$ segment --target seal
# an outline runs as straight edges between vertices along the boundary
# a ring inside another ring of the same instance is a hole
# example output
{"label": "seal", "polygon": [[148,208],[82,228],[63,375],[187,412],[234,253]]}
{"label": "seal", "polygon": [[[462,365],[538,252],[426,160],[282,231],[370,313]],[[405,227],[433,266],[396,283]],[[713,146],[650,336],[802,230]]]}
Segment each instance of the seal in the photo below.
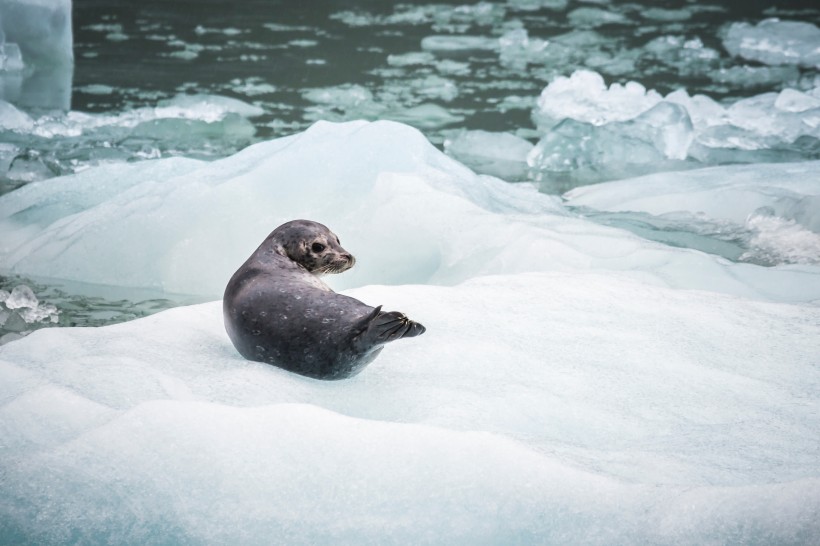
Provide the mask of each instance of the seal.
{"label": "seal", "polygon": [[294,220],[277,227],[236,272],[227,284],[223,300],[223,313],[226,330],[233,344],[242,356],[250,360],[268,363],[299,374],[320,379],[341,379],[353,376],[374,360],[387,343],[401,338],[417,336],[425,332],[425,328],[399,312],[382,312],[381,306],[373,308],[353,298],[336,293],[319,278],[323,274],[344,272],[355,264],[355,258],[342,247],[337,236],[321,223],[305,220]]}

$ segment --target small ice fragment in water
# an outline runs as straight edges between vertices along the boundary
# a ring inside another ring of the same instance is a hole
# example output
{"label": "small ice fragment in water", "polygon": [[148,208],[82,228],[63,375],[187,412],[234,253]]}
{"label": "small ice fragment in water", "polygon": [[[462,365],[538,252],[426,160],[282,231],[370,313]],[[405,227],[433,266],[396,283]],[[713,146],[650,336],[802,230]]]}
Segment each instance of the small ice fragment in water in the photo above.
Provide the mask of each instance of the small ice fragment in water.
{"label": "small ice fragment in water", "polygon": [[38,301],[31,288],[25,285],[19,285],[14,288],[10,294],[5,300],[5,304],[8,309],[17,309],[25,307],[33,309],[37,307]]}

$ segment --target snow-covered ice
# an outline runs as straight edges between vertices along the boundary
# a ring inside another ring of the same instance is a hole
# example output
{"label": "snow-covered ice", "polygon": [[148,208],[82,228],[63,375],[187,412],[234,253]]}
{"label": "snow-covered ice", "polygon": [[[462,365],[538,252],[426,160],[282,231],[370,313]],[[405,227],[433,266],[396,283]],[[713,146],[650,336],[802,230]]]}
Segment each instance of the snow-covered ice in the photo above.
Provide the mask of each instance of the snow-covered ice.
{"label": "snow-covered ice", "polygon": [[[807,544],[820,534],[820,468],[817,463],[820,392],[820,259],[812,259],[820,231],[820,163],[727,166],[625,180],[572,191],[563,199],[541,193],[531,183],[513,184],[477,174],[433,146],[420,132],[399,122],[319,122],[300,134],[255,144],[212,163],[183,157],[100,165],[72,175],[32,183],[0,197],[0,260],[4,272],[119,286],[153,288],[219,299],[228,277],[274,227],[295,217],[326,223],[358,259],[355,269],[327,281],[364,302],[406,312],[429,328],[425,336],[392,344],[357,377],[336,384],[312,380],[239,357],[224,332],[220,301],[174,309],[111,327],[42,329],[0,346],[0,536],[5,543],[475,544]],[[735,128],[758,138],[778,138],[814,115],[816,92],[794,90],[762,95],[727,106],[679,91],[665,97],[638,84],[607,88],[599,75],[588,73],[566,79],[567,92],[546,95],[571,103],[578,78],[596,85],[576,103],[578,119],[547,121],[549,132],[571,124],[590,132],[610,131],[662,161],[683,163],[702,132],[760,110],[776,114]],[[682,222],[746,223],[765,267],[643,238],[628,230],[599,224],[588,211],[676,216]],[[505,169],[522,167],[538,148],[511,134],[456,130],[446,146],[448,153]],[[165,112],[134,110],[117,124],[184,120],[189,111],[243,118],[257,112],[245,102],[202,106],[197,98],[164,104]],[[347,86],[307,91],[315,106],[374,103],[371,91]],[[0,320],[13,320],[12,311],[46,309],[28,289],[0,293]],[[420,104],[416,116],[432,116],[435,104]]]}
{"label": "snow-covered ice", "polygon": [[39,331],[0,349],[0,430],[3,438],[0,534],[13,542],[220,543],[268,544],[272,537],[292,544],[517,543],[533,542],[687,544],[715,542],[802,544],[819,532],[820,491],[816,458],[820,310],[814,307],[756,302],[713,293],[668,289],[612,274],[558,272],[477,278],[455,287],[368,287],[348,292],[351,296],[408,312],[429,326],[425,337],[391,346],[357,378],[336,384],[310,380],[238,357],[223,331],[220,302],[175,309],[134,322],[102,328]]}

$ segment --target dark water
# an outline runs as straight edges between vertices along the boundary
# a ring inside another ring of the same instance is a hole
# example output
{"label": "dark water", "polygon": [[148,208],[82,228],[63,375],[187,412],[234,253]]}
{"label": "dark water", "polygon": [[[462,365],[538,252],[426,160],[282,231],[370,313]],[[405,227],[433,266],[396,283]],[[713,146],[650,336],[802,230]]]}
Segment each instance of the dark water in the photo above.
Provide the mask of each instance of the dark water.
{"label": "dark water", "polygon": [[[429,35],[448,34],[498,37],[519,20],[532,38],[549,39],[577,29],[567,15],[574,9],[600,6],[596,3],[570,2],[565,10],[522,11],[500,2],[482,4],[497,8],[485,16],[460,15],[453,9],[460,5],[441,2],[325,1],[310,3],[290,0],[196,1],[148,1],[136,3],[85,0],[74,3],[75,72],[72,108],[82,111],[107,112],[148,105],[179,93],[206,92],[235,97],[262,106],[266,113],[254,120],[258,139],[292,133],[310,125],[304,111],[313,104],[302,97],[305,90],[355,83],[376,93],[407,85],[436,72],[431,66],[390,67],[386,57],[420,51],[421,40]],[[820,17],[816,2],[666,2],[599,4],[624,15],[630,23],[598,26],[595,30],[609,40],[600,47],[617,56],[638,49],[658,36],[677,35],[700,38],[705,46],[721,51],[720,30],[727,22],[756,22],[772,15],[818,23]],[[461,51],[442,56],[470,65],[466,72],[445,74],[458,87],[458,95],[444,104],[464,117],[458,127],[511,132],[530,125],[528,111],[499,112],[495,105],[509,94],[536,96],[550,79],[584,66],[585,54],[582,47],[577,57],[559,66],[519,68],[502,66],[495,51]],[[681,87],[718,98],[750,95],[772,86],[735,86],[715,83],[707,73],[741,63],[727,56],[684,72],[645,55],[629,74],[607,74],[607,66],[597,67],[613,82],[635,80],[664,94]],[[640,15],[648,8],[692,11],[687,20],[666,22],[647,20]],[[385,93],[383,100],[410,106],[425,101],[424,93],[409,93],[398,97]],[[360,26],[350,26],[340,14],[349,13],[367,16]],[[113,92],[101,95],[87,90],[94,85],[111,86]],[[261,84],[275,88],[245,91]]]}

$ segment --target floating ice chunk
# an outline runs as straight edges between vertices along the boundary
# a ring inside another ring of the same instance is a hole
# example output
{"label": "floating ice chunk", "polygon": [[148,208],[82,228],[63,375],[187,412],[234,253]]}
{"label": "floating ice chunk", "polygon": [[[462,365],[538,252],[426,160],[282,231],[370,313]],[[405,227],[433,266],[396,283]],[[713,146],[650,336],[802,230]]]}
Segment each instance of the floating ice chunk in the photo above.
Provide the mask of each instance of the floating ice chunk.
{"label": "floating ice chunk", "polygon": [[820,108],[820,98],[792,89],[787,88],[781,91],[775,100],[774,107],[777,109],[788,112],[804,112],[808,110]]}
{"label": "floating ice chunk", "polygon": [[471,25],[488,26],[502,21],[506,10],[503,6],[489,2],[480,2],[476,4],[455,6],[430,4],[417,6],[407,4],[397,5],[393,13],[386,15],[378,15],[366,12],[345,11],[332,14],[329,18],[339,20],[345,24],[354,27],[384,25],[414,25],[433,24],[433,29],[454,31]]}
{"label": "floating ice chunk", "polygon": [[[26,285],[18,285],[10,293],[0,289],[0,336],[4,336],[8,333],[27,334],[32,330],[30,325],[40,322],[56,323],[59,319],[59,313],[54,305],[40,303],[32,289]],[[4,343],[14,339],[8,338]]]}
{"label": "floating ice chunk", "polygon": [[441,74],[463,76],[469,75],[470,71],[470,65],[466,62],[460,62],[449,59],[442,59],[436,61],[434,65],[437,71]]}
{"label": "floating ice chunk", "polygon": [[38,301],[31,288],[25,285],[17,285],[5,299],[4,304],[9,309],[16,309],[25,307],[30,308],[36,308],[38,304]]}
{"label": "floating ice chunk", "polygon": [[35,122],[29,115],[21,111],[8,102],[0,100],[0,130],[8,130],[20,132],[29,132],[34,128]]}
{"label": "floating ice chunk", "polygon": [[624,85],[613,83],[608,89],[601,74],[586,70],[577,70],[569,77],[559,77],[552,81],[541,93],[533,117],[540,130],[548,129],[563,119],[568,118],[597,125],[601,125],[614,121],[623,121],[633,118],[649,109],[662,100],[662,96],[654,90],[648,90],[638,82],[629,82]]}
{"label": "floating ice chunk", "polygon": [[522,69],[530,62],[537,62],[545,57],[544,51],[549,44],[547,41],[536,39],[530,39],[526,30],[522,28],[509,31],[499,38],[500,58],[501,64],[505,66]]}
{"label": "floating ice chunk", "polygon": [[447,35],[437,35],[426,37],[422,39],[421,44],[422,49],[430,51],[443,52],[469,51],[472,50],[495,50],[499,48],[498,40],[493,38],[481,36]]}
{"label": "floating ice chunk", "polygon": [[255,117],[264,114],[264,109],[233,98],[215,95],[196,94],[190,95],[185,94],[169,99],[159,101],[154,110],[155,115],[160,118],[188,118],[201,120],[207,122],[221,121],[227,114],[233,113],[245,117]]}
{"label": "floating ice chunk", "polygon": [[[687,148],[690,157],[707,164],[739,162],[797,161],[817,157],[816,143],[820,138],[820,94],[815,87],[805,92],[787,88],[779,93],[765,93],[742,99],[724,106],[703,95],[690,96],[683,89],[672,92],[665,99],[658,93],[632,81],[624,86],[614,84],[607,89],[601,76],[595,72],[579,71],[569,78],[558,77],[542,91],[532,116],[541,131],[546,133],[559,122],[565,118],[601,125],[631,120],[640,126],[639,117],[661,101],[681,105],[685,110],[678,118],[689,117],[694,134],[690,135],[690,127],[676,124],[669,128],[681,132],[685,137],[673,152],[668,146],[669,141],[659,147],[667,158],[682,159],[681,152]],[[590,143],[569,143],[572,148],[585,147],[591,151],[595,146]],[[573,138],[568,133],[561,138]]]}
{"label": "floating ice chunk", "polygon": [[430,75],[423,78],[410,81],[410,87],[416,95],[423,97],[427,99],[440,100],[447,102],[451,101],[457,97],[459,93],[458,87],[453,80],[434,75]]}
{"label": "floating ice chunk", "polygon": [[359,85],[350,84],[341,86],[307,90],[302,95],[307,101],[324,104],[338,105],[347,108],[369,102],[373,101],[373,94],[366,88]]}
{"label": "floating ice chunk", "polygon": [[708,75],[711,80],[717,83],[729,84],[733,87],[745,88],[756,87],[769,87],[781,85],[784,83],[791,84],[798,81],[801,71],[795,66],[790,65],[782,66],[753,66],[743,65],[741,66],[723,67],[716,70],[709,71]]}
{"label": "floating ice chunk", "polygon": [[387,63],[391,66],[403,67],[408,66],[424,65],[433,64],[435,61],[435,57],[432,53],[424,52],[409,52],[411,53],[399,54],[392,54],[387,56]]}
{"label": "floating ice chunk", "polygon": [[692,124],[685,108],[679,105],[663,101],[629,121],[612,122],[600,127],[571,119],[565,120],[549,130],[528,156],[527,162],[534,171],[563,173],[581,170],[580,176],[589,181],[596,179],[587,170],[603,172],[609,179],[646,173],[648,168],[652,170],[668,170],[669,166],[663,160],[682,160],[686,158],[694,136]]}
{"label": "floating ice chunk", "polygon": [[682,160],[686,158],[694,136],[692,123],[687,111],[684,107],[673,103],[664,101],[659,103],[637,117],[629,126],[629,131],[635,136],[650,139],[659,150],[669,159]]}
{"label": "floating ice chunk", "polygon": [[643,48],[644,54],[671,67],[677,68],[681,74],[694,74],[709,73],[716,67],[720,54],[714,49],[704,46],[703,42],[697,37],[689,39],[683,36],[676,36],[669,35],[656,38],[646,44]]}
{"label": "floating ice chunk", "polygon": [[530,142],[508,133],[495,133],[484,131],[467,131],[463,130],[445,139],[444,144],[445,152],[473,169],[477,172],[492,175],[510,181],[526,180],[528,172],[527,157],[533,146]]}
{"label": "floating ice chunk", "polygon": [[582,7],[571,11],[567,16],[569,20],[574,26],[581,27],[594,28],[602,26],[616,24],[621,25],[626,24],[630,24],[630,20],[622,14],[599,8],[594,8]]}
{"label": "floating ice chunk", "polygon": [[724,47],[733,55],[772,65],[791,64],[820,69],[820,28],[810,22],[784,21],[774,18],[764,20],[753,26],[747,23],[733,23],[729,28],[723,41]]}
{"label": "floating ice chunk", "polygon": [[276,87],[257,77],[252,77],[244,80],[238,78],[231,80],[232,90],[238,93],[250,96],[264,95],[274,93],[277,89]]}
{"label": "floating ice chunk", "polygon": [[639,13],[641,17],[651,20],[660,21],[685,21],[691,19],[692,15],[692,10],[684,9],[647,8],[649,9],[641,9]]}
{"label": "floating ice chunk", "polygon": [[723,125],[728,123],[728,116],[725,107],[713,99],[705,95],[698,94],[691,97],[686,91],[681,89],[673,92],[666,96],[664,100],[683,106],[687,111],[696,130],[700,131],[708,127],[715,125]]}
{"label": "floating ice chunk", "polygon": [[786,142],[792,142],[800,136],[806,135],[820,138],[820,110],[817,100],[810,96],[795,90],[785,90],[780,93],[766,93],[737,101],[727,109],[728,119],[732,125],[751,131],[763,137],[771,136]]}
{"label": "floating ice chunk", "polygon": [[402,108],[398,108],[387,110],[380,114],[380,118],[405,123],[423,129],[431,129],[443,127],[457,123],[464,120],[464,117],[454,113],[436,104],[426,103],[412,107]]}
{"label": "floating ice chunk", "polygon": [[564,11],[568,4],[568,0],[507,0],[506,4],[509,9],[523,11],[536,11],[542,9],[548,9],[554,11]]}
{"label": "floating ice chunk", "polygon": [[[154,106],[131,109],[118,114],[90,114],[74,111],[64,114],[46,114],[34,119],[0,100],[0,127],[28,133],[27,138],[41,140],[45,153],[35,150],[15,152],[7,171],[0,172],[11,179],[23,181],[41,180],[63,173],[69,173],[100,162],[158,157],[162,154],[190,153],[199,157],[207,157],[243,147],[251,142],[256,131],[252,123],[245,118],[260,115],[263,111],[258,107],[235,99],[213,95],[181,95],[174,98],[160,101]],[[117,147],[106,147],[105,142],[117,142]],[[0,150],[0,156],[5,156],[5,150]],[[6,163],[0,159],[0,168]]]}

